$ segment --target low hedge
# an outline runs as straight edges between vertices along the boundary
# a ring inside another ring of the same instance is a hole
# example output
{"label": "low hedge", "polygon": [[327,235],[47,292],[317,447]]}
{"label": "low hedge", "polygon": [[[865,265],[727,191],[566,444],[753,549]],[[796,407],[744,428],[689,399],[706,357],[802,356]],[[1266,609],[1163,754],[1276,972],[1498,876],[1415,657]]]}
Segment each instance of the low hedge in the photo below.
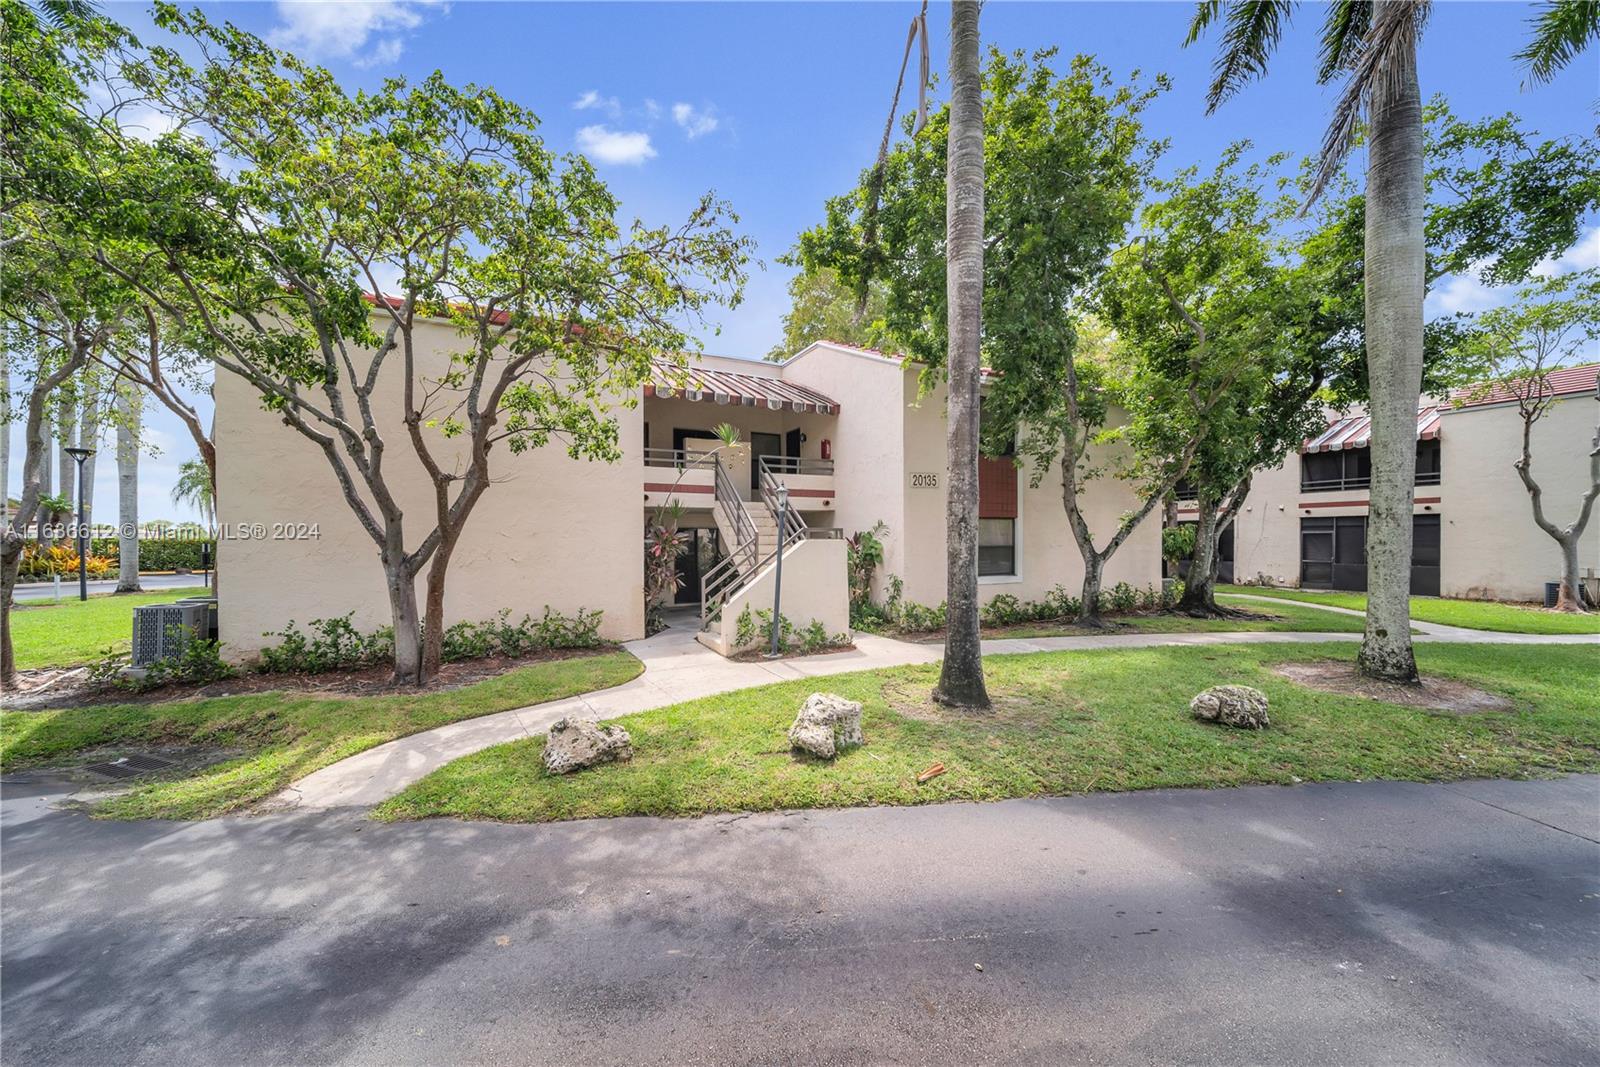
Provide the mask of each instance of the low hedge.
{"label": "low hedge", "polygon": [[[203,539],[142,539],[139,544],[139,566],[142,571],[197,570],[202,568],[202,545],[210,545],[210,566],[215,567],[216,553],[214,541]],[[119,559],[119,540],[114,537],[97,537],[92,540],[91,554],[115,559]]]}

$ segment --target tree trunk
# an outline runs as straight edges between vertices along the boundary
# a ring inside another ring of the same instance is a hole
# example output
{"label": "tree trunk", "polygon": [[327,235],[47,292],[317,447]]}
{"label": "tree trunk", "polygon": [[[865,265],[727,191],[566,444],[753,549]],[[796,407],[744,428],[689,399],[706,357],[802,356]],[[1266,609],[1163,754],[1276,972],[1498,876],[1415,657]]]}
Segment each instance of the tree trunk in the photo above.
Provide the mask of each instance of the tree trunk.
{"label": "tree trunk", "polygon": [[1211,617],[1221,614],[1216,604],[1214,579],[1219,551],[1218,502],[1201,492],[1197,501],[1198,507],[1195,544],[1191,556],[1183,594],[1176,609],[1197,618]]}
{"label": "tree trunk", "polygon": [[947,494],[947,629],[944,658],[934,700],[957,706],[986,709],[990,703],[983,678],[977,585],[978,405],[982,316],[984,216],[984,139],[979,34],[978,0],[957,0],[952,4],[950,65],[951,92],[947,194],[948,413],[947,444],[949,471]]}
{"label": "tree trunk", "polygon": [[[53,468],[52,464],[54,435],[52,420],[46,412],[33,436],[36,441],[39,457],[38,492],[44,495],[54,495]],[[45,530],[48,514],[42,506],[35,506],[33,520],[36,524],[36,540],[41,547],[52,544],[54,538],[47,536]],[[28,482],[26,471],[23,476],[23,488],[25,492]]]}
{"label": "tree trunk", "polygon": [[1587,610],[1582,597],[1579,557],[1580,532],[1575,531],[1559,541],[1562,552],[1563,564],[1561,584],[1556,608],[1561,611],[1572,612],[1582,612]]}
{"label": "tree trunk", "polygon": [[[1368,594],[1365,635],[1357,661],[1363,674],[1390,682],[1416,683],[1418,678],[1410,632],[1409,609],[1416,423],[1423,356],[1424,241],[1423,128],[1414,43],[1398,46],[1388,71],[1378,74],[1371,89],[1365,231],[1365,328],[1371,421],[1371,488],[1366,543],[1368,558]],[[1372,17],[1378,23],[1384,5],[1395,0],[1380,0]]]}
{"label": "tree trunk", "polygon": [[420,680],[430,679],[438,673],[442,662],[442,636],[444,628],[444,603],[447,572],[456,540],[454,536],[446,535],[441,540],[430,563],[425,588],[425,604],[423,618]]}
{"label": "tree trunk", "polygon": [[138,493],[139,432],[141,427],[142,395],[133,384],[125,384],[118,391],[118,400],[121,410],[117,425],[117,457],[119,492],[119,577],[116,593],[140,592],[139,572]]}
{"label": "tree trunk", "polygon": [[1103,582],[1104,559],[1096,552],[1083,553],[1084,575],[1081,590],[1079,614],[1076,623],[1084,626],[1101,627],[1105,625],[1100,613],[1100,604]]}
{"label": "tree trunk", "polygon": [[67,449],[74,444],[76,427],[75,406],[70,396],[64,396],[58,400],[57,408],[56,433],[59,495],[70,501],[75,515],[77,496],[75,478],[78,467]]}
{"label": "tree trunk", "polygon": [[398,685],[415,685],[421,682],[420,634],[415,589],[415,576],[404,569],[403,564],[396,563],[386,554],[382,561],[384,567],[394,633],[394,668],[393,681]]}
{"label": "tree trunk", "polygon": [[[91,386],[83,403],[79,426],[78,447],[98,452],[99,419],[98,396]],[[97,455],[91,455],[83,461],[83,491],[84,495],[83,516],[86,524],[93,524],[93,503]],[[89,537],[87,531],[84,536]]]}

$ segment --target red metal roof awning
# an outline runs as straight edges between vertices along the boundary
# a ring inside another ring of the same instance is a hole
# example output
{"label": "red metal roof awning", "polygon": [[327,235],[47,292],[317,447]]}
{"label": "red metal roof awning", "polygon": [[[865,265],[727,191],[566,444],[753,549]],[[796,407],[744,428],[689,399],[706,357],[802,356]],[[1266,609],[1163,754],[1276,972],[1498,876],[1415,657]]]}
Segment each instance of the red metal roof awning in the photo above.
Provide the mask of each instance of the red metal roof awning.
{"label": "red metal roof awning", "polygon": [[[1302,452],[1320,452],[1369,447],[1371,435],[1371,418],[1366,415],[1351,415],[1333,421],[1323,433],[1315,438],[1303,442]],[[1430,440],[1439,437],[1441,420],[1438,406],[1430,405],[1418,409],[1416,435],[1417,440]]]}
{"label": "red metal roof awning", "polygon": [[645,385],[645,397],[667,398],[680,397],[689,400],[794,411],[836,415],[840,410],[837,402],[813,390],[776,378],[694,366],[681,370],[668,364],[657,363],[652,381]]}

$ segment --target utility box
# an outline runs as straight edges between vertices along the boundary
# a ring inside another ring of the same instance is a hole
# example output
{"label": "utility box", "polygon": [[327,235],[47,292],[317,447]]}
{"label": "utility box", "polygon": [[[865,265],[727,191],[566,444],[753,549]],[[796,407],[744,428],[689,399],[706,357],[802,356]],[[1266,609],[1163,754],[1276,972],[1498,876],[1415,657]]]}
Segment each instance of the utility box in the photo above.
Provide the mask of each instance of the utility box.
{"label": "utility box", "polygon": [[205,639],[210,632],[212,607],[206,603],[177,603],[134,608],[131,664],[135,667],[146,667],[159,660],[175,658],[191,638]]}

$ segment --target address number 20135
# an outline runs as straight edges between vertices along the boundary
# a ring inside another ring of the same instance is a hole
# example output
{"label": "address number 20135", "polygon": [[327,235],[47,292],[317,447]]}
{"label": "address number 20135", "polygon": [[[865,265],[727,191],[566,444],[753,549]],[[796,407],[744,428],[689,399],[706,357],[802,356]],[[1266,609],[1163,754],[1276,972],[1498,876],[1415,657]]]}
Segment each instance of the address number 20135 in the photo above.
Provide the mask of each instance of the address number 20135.
{"label": "address number 20135", "polygon": [[911,489],[935,489],[939,487],[939,473],[920,473],[912,472],[911,477]]}

